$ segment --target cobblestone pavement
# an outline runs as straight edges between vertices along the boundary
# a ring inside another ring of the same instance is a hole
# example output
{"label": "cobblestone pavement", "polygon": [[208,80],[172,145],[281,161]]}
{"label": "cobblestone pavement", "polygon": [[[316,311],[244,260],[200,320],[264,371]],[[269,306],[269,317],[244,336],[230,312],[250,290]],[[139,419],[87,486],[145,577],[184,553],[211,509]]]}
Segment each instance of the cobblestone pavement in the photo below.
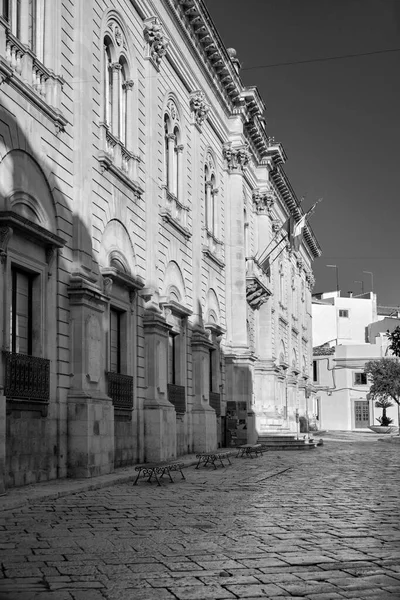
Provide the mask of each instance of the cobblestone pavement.
{"label": "cobblestone pavement", "polygon": [[175,476],[175,483],[164,482],[161,487],[141,481],[135,488],[129,483],[35,502],[24,507],[3,512],[0,517],[2,570],[0,577],[0,599],[8,600],[207,600],[268,598],[272,599],[297,598],[319,600],[351,599],[400,599],[400,445],[386,444],[362,437],[349,443],[327,439],[323,446],[308,452],[270,452],[259,458],[233,458],[231,466],[219,470],[185,468],[186,481]]}

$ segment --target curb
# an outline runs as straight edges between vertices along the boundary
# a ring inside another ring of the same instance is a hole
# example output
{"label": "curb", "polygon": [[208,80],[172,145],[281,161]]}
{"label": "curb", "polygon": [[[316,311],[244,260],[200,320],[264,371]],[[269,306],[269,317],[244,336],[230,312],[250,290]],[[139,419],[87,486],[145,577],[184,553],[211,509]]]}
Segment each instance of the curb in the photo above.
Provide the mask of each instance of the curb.
{"label": "curb", "polygon": [[[61,479],[44,482],[18,488],[13,488],[0,497],[0,513],[10,510],[18,509],[30,504],[43,501],[56,499],[77,493],[91,491],[129,482],[134,480],[137,475],[134,469],[142,464],[137,464],[130,467],[125,467],[125,469],[129,469],[129,473],[123,474],[113,473],[96,477],[94,482],[92,479],[77,480],[71,479]],[[197,464],[197,459],[191,459],[186,461],[181,461],[184,469]],[[64,489],[48,489],[55,487],[64,487]]]}

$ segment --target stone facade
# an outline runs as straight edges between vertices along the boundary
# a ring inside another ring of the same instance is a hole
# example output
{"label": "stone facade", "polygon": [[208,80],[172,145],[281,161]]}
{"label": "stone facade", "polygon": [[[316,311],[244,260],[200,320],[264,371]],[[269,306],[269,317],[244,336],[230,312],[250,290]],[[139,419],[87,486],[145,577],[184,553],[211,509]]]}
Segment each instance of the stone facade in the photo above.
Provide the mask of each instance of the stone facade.
{"label": "stone facade", "polygon": [[[170,459],[189,452],[210,450],[243,439],[254,440],[260,432],[293,426],[294,408],[301,407],[311,372],[311,260],[320,254],[319,246],[308,224],[300,250],[294,251],[283,238],[282,226],[290,217],[297,222],[303,213],[284,172],[285,150],[267,137],[264,116],[265,107],[256,89],[243,87],[235,51],[224,47],[201,0],[121,1],[88,0],[72,4],[64,0],[41,0],[36,3],[37,16],[17,12],[15,0],[5,0],[0,21],[0,298],[1,335],[0,388],[0,463],[3,489],[61,476],[91,477],[134,462]],[[260,259],[268,244],[279,244],[268,264]]]}

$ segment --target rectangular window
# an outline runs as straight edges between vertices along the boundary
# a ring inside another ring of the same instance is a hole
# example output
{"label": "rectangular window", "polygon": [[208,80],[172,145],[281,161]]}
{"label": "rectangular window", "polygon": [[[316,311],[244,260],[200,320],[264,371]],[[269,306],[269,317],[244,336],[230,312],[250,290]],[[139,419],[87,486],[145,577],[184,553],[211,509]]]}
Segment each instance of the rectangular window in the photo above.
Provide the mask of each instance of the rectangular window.
{"label": "rectangular window", "polygon": [[111,308],[110,311],[110,329],[109,333],[110,359],[110,371],[117,373],[121,373],[121,312]]}
{"label": "rectangular window", "polygon": [[2,0],[2,16],[7,22],[9,19],[9,0]]}
{"label": "rectangular window", "polygon": [[340,309],[339,312],[339,317],[344,318],[348,318],[349,316],[349,312],[348,310]]}
{"label": "rectangular window", "polygon": [[366,374],[362,372],[357,372],[359,373],[354,373],[354,385],[367,385],[367,376]]}
{"label": "rectangular window", "polygon": [[168,344],[168,384],[177,384],[176,369],[176,335],[169,333]]}
{"label": "rectangular window", "polygon": [[32,305],[33,275],[16,268],[12,268],[12,288],[11,311],[11,346],[12,352],[30,355],[32,354]]}
{"label": "rectangular window", "polygon": [[314,360],[313,363],[313,380],[314,382],[318,382],[318,361]]}

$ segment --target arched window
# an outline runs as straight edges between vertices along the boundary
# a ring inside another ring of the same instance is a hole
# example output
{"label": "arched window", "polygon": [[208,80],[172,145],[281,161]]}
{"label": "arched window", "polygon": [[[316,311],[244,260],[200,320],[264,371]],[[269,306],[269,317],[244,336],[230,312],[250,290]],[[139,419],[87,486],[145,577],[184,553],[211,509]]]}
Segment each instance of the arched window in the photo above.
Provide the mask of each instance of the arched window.
{"label": "arched window", "polygon": [[174,102],[171,98],[167,104],[166,111],[164,115],[164,128],[165,150],[164,162],[165,174],[165,181],[168,192],[178,199],[182,198],[183,192],[182,187],[183,183],[182,178],[183,173],[182,156],[183,147],[181,138],[181,134],[179,114]]}
{"label": "arched window", "polygon": [[119,71],[120,80],[119,83],[119,126],[118,128],[119,138],[124,145],[127,146],[127,93],[128,89],[127,82],[127,66],[126,61],[122,58],[120,58],[119,63],[121,67]]}
{"label": "arched window", "polygon": [[111,50],[111,43],[109,39],[105,37],[104,44],[104,120],[105,124],[111,128],[112,116],[112,109],[113,87],[112,65]]}
{"label": "arched window", "polygon": [[283,262],[281,262],[279,268],[279,299],[281,304],[284,305],[285,301],[285,290],[284,271]]}
{"label": "arched window", "polygon": [[123,33],[121,28],[115,20],[111,19],[107,25],[106,32],[103,39],[103,123],[111,134],[118,139],[122,146],[129,148],[129,141],[131,137],[129,134],[129,128],[132,115],[132,110],[130,107],[130,92],[133,88],[133,82],[130,78],[130,70],[128,58],[128,47]]}
{"label": "arched window", "polygon": [[216,205],[216,200],[217,190],[216,183],[215,164],[212,156],[209,152],[206,158],[204,170],[205,186],[205,202],[206,224],[206,230],[217,238],[218,232],[218,213]]}

